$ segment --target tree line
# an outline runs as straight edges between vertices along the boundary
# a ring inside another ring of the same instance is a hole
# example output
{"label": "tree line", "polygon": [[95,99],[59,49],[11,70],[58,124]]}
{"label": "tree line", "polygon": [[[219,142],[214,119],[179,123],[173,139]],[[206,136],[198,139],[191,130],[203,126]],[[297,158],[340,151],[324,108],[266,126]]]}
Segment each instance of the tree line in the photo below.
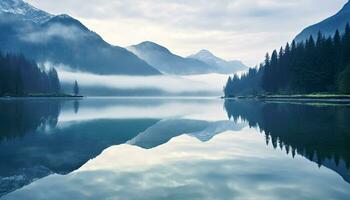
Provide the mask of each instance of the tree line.
{"label": "tree line", "polygon": [[[347,170],[350,170],[350,146],[348,142],[350,139],[350,107],[344,106],[327,106],[317,107],[304,104],[289,104],[269,103],[257,101],[233,101],[225,100],[224,107],[230,120],[235,121],[242,120],[248,123],[250,127],[258,128],[261,133],[265,135],[266,143],[271,145],[275,148],[284,148],[287,154],[297,155],[296,153],[316,162],[320,165],[329,163],[334,160],[336,166],[341,167],[340,159],[346,164]],[[347,174],[347,180],[350,184],[350,174]],[[324,127],[322,124],[326,124]]]}
{"label": "tree line", "polygon": [[5,54],[0,53],[0,96],[25,96],[31,94],[58,94],[60,91],[60,84],[57,72],[54,68],[48,70],[40,69],[37,64],[33,61],[26,59],[23,55]]}
{"label": "tree line", "polygon": [[281,47],[279,51],[274,50],[271,55],[267,53],[264,62],[258,67],[248,70],[250,71],[240,77],[236,75],[229,78],[224,89],[225,96],[247,95],[266,94],[297,94],[320,93],[350,93],[350,27],[348,23],[342,36],[337,29],[333,36],[325,37],[320,31],[315,39],[312,35],[305,42],[296,43],[294,40],[291,44],[287,43],[285,47]]}

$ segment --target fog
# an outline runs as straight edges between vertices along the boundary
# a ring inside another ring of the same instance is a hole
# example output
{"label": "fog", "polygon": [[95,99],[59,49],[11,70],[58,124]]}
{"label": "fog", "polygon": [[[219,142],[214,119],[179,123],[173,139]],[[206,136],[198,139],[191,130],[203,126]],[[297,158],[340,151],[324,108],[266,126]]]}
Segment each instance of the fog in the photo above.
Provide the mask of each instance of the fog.
{"label": "fog", "polygon": [[68,40],[78,40],[82,38],[83,37],[87,36],[86,32],[83,31],[77,27],[73,26],[69,26],[56,23],[54,23],[45,28],[33,31],[33,30],[27,28],[22,28],[22,30],[21,31],[26,34],[22,34],[21,39],[24,41],[34,43],[44,43],[53,38],[57,37],[62,38]]}
{"label": "fog", "polygon": [[76,80],[77,80],[81,88],[102,87],[111,90],[111,89],[122,90],[145,90],[143,89],[158,90],[172,94],[191,93],[208,93],[218,95],[222,94],[222,89],[228,77],[227,75],[212,74],[193,76],[170,76],[166,75],[152,76],[137,76],[115,75],[99,75],[87,73],[68,71],[61,67],[58,71],[59,77],[62,84],[72,84]]}

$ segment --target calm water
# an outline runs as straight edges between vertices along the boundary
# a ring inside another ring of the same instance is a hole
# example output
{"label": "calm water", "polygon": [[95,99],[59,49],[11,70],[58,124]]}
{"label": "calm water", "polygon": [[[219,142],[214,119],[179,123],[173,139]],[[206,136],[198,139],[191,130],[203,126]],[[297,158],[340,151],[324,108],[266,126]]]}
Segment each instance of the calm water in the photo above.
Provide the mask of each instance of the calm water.
{"label": "calm water", "polygon": [[0,199],[23,200],[57,199],[92,200],[105,200],[124,199],[128,200],[185,199],[277,199],[341,199],[350,200],[350,106],[345,105],[282,103],[273,103],[253,101],[226,101],[214,99],[97,99],[71,100],[0,100]]}

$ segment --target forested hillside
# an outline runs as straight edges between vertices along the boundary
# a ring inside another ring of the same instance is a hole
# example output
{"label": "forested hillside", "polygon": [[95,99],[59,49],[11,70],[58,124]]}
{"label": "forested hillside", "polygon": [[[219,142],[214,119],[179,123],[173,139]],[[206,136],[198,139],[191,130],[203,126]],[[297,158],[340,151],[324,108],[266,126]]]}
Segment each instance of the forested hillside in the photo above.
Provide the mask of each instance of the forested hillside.
{"label": "forested hillside", "polygon": [[47,71],[40,69],[35,62],[27,60],[24,56],[20,55],[4,55],[0,54],[0,96],[25,96],[31,94],[56,94],[60,92],[60,84],[59,79],[57,73],[55,69],[51,69]]}
{"label": "forested hillside", "polygon": [[252,69],[246,74],[241,77],[235,76],[232,78],[230,77],[224,90],[226,96],[265,94],[297,94],[320,93],[350,93],[350,27],[348,23],[342,36],[337,29],[333,37],[325,37],[320,31],[316,39],[312,36],[304,42],[296,43],[294,40],[291,45],[289,43],[278,51],[275,49],[271,55],[267,54],[264,63],[261,64],[259,68]]}

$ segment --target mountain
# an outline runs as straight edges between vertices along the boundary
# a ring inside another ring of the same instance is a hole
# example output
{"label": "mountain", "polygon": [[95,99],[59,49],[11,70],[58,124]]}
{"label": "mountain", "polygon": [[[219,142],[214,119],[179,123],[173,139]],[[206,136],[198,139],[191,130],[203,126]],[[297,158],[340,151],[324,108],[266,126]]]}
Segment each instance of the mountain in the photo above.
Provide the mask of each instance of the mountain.
{"label": "mountain", "polygon": [[232,74],[236,72],[248,69],[248,67],[244,65],[241,61],[235,60],[231,61],[227,61],[217,57],[218,56],[213,55],[210,51],[206,50],[202,50],[195,54],[194,54],[188,57],[191,58],[196,59],[204,62],[211,66],[215,66],[218,70],[219,73],[226,74]]}
{"label": "mountain", "polygon": [[53,17],[54,16],[46,12],[40,10],[34,7],[29,4],[24,2],[21,0],[3,0],[1,1],[0,2],[0,13],[5,14],[11,14],[15,15],[20,19],[28,21],[36,22],[37,23],[41,23],[46,21]]}
{"label": "mountain", "polygon": [[125,49],[117,46],[113,46],[104,41],[98,34],[90,30],[79,21],[67,15],[52,15],[38,9],[21,0],[0,0],[0,50],[4,52],[11,52],[15,53],[20,52],[26,56],[39,62],[50,62],[54,64],[59,64],[70,68],[73,70],[101,74],[146,75],[157,75],[161,74],[160,72],[136,56]]}
{"label": "mountain", "polygon": [[191,58],[184,58],[180,56],[176,55],[171,52],[166,48],[153,42],[147,41],[139,44],[127,47],[127,49],[136,55],[140,58],[144,60],[149,64],[153,66],[161,72],[165,74],[176,75],[186,75],[201,74],[216,73],[218,72],[217,68],[199,60]]}
{"label": "mountain", "polygon": [[144,131],[139,134],[134,138],[127,143],[133,145],[143,148],[148,149],[154,148],[166,143],[173,138],[185,134],[194,137],[203,142],[209,141],[216,135],[222,133],[226,131],[237,131],[242,129],[246,125],[243,123],[239,123],[235,124],[230,121],[217,121],[213,122],[200,120],[182,119],[164,119],[151,126]]}
{"label": "mountain", "polygon": [[345,4],[345,5],[339,12],[332,16],[322,21],[303,30],[300,34],[296,36],[295,41],[299,42],[303,41],[307,39],[312,35],[316,38],[317,34],[320,30],[325,36],[330,36],[334,34],[337,28],[338,29],[343,33],[346,25],[350,20],[350,1]]}

